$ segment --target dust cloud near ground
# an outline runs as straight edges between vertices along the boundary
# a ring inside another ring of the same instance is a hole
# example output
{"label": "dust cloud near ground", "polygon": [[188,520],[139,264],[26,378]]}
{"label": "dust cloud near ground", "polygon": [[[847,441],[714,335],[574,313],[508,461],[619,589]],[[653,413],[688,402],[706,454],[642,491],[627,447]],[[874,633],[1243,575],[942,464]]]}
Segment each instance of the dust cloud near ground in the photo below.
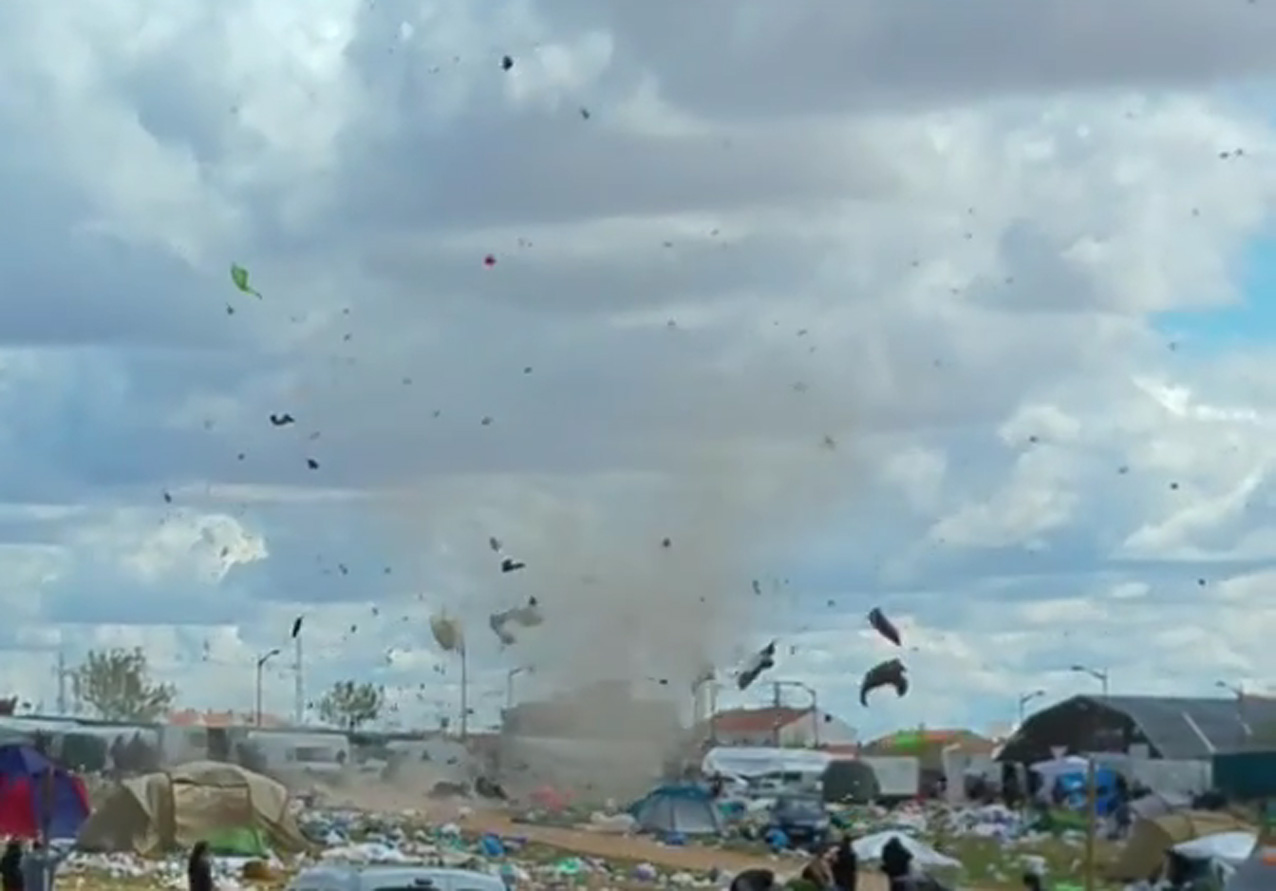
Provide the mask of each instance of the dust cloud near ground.
{"label": "dust cloud near ground", "polygon": [[[700,379],[689,396],[671,376],[656,379],[644,397],[648,414],[667,392],[680,407],[677,426],[645,434],[639,428],[606,469],[563,479],[528,478],[520,511],[501,516],[490,503],[470,507],[470,574],[484,580],[460,598],[441,592],[447,610],[464,618],[473,661],[481,659],[487,636],[486,615],[536,597],[545,618],[541,627],[517,631],[518,643],[491,654],[495,663],[533,667],[535,677],[521,680],[519,687],[535,688],[538,698],[556,690],[553,725],[522,729],[524,735],[598,742],[588,759],[577,758],[573,785],[602,789],[644,781],[687,735],[678,725],[692,716],[692,685],[707,667],[716,667],[719,680],[732,684],[734,670],[793,603],[777,604],[770,579],[801,537],[820,530],[855,493],[854,410],[839,390],[790,383],[797,373],[791,368],[774,377],[757,364],[743,373]],[[509,554],[526,562],[526,570],[498,576],[483,532],[498,537]],[[661,700],[666,709],[641,707],[640,700]],[[625,741],[608,759],[605,741]],[[454,500],[449,507],[465,514],[467,506]],[[586,761],[594,777],[579,776]],[[763,578],[760,596],[750,581]],[[475,531],[475,516],[489,527]],[[436,497],[429,516],[438,518]],[[534,762],[526,751],[517,761]]]}

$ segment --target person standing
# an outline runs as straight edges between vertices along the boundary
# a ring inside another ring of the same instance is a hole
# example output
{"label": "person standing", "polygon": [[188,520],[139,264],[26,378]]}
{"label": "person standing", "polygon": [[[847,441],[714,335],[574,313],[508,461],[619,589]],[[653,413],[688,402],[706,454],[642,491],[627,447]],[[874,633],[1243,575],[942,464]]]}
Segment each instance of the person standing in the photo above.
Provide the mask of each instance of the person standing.
{"label": "person standing", "polygon": [[36,839],[29,850],[21,857],[22,887],[23,891],[53,891],[57,870],[70,853],[70,848],[60,851],[52,850],[43,839]]}
{"label": "person standing", "polygon": [[187,870],[189,891],[215,891],[215,886],[213,882],[209,848],[207,842],[200,840],[193,847],[188,862]]}
{"label": "person standing", "polygon": [[913,855],[900,840],[898,836],[892,836],[883,846],[881,854],[881,870],[888,878],[891,891],[905,891],[909,886],[909,880],[911,875]]}
{"label": "person standing", "polygon": [[8,841],[0,858],[0,890],[5,891],[24,891],[23,872],[22,874],[23,846],[21,840],[14,838]]}
{"label": "person standing", "polygon": [[858,867],[858,858],[854,850],[853,841],[849,834],[844,834],[832,856],[830,867],[835,887],[840,891],[856,891]]}

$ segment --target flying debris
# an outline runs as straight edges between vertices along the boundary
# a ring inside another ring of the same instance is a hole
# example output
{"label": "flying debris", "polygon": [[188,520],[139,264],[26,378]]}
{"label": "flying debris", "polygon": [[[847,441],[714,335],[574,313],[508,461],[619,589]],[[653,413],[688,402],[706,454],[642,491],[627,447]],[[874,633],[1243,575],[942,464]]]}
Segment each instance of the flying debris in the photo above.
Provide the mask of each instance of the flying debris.
{"label": "flying debris", "polygon": [[501,63],[502,70],[508,72],[514,67],[514,61],[512,57],[508,55],[504,55],[502,58]]}
{"label": "flying debris", "polygon": [[737,678],[737,685],[740,690],[745,690],[765,671],[773,667],[777,642],[773,641],[753,656],[739,674]]}
{"label": "flying debris", "polygon": [[271,424],[276,427],[280,427],[290,425],[295,423],[295,419],[290,413],[276,414],[272,413],[269,417]]}
{"label": "flying debris", "polygon": [[296,639],[302,630],[304,616],[298,616],[293,622],[291,630],[291,638]]}
{"label": "flying debris", "polygon": [[526,564],[522,561],[515,559],[503,554],[503,547],[501,541],[494,537],[489,537],[488,543],[491,550],[501,556],[500,567],[502,573],[511,573],[525,568]]}
{"label": "flying debris", "polygon": [[868,614],[867,618],[872,628],[896,646],[902,646],[902,640],[899,630],[886,616],[880,608],[874,607]]}
{"label": "flying debris", "polygon": [[306,462],[308,469],[313,470],[318,470],[320,465],[316,459],[311,458],[307,458]]}
{"label": "flying debris", "polygon": [[493,614],[489,618],[489,625],[504,646],[510,646],[518,641],[509,628],[511,624],[526,628],[536,627],[544,622],[538,606],[538,600],[534,597],[530,597],[525,605]]}
{"label": "flying debris", "polygon": [[751,587],[754,594],[761,597],[762,592],[760,583],[757,579],[753,579],[751,583]]}
{"label": "flying debris", "polygon": [[251,286],[248,269],[233,263],[230,268],[230,275],[233,285],[242,292],[263,300],[263,295],[257,290]]}
{"label": "flying debris", "polygon": [[866,673],[862,681],[860,691],[860,700],[863,707],[868,705],[867,698],[869,693],[875,689],[886,686],[894,686],[898,697],[905,696],[909,688],[909,683],[905,675],[906,667],[899,659],[892,659],[879,663]]}
{"label": "flying debris", "polygon": [[431,632],[438,646],[445,652],[455,652],[460,650],[464,647],[463,634],[459,621],[448,616],[444,613],[438,613],[430,619]]}

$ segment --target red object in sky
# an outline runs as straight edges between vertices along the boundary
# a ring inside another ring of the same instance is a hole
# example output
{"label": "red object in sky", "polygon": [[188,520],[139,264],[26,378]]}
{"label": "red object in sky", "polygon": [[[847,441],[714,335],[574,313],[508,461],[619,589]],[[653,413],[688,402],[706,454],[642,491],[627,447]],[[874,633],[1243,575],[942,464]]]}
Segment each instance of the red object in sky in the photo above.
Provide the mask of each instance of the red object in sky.
{"label": "red object in sky", "polygon": [[484,257],[484,265],[490,268],[496,265],[496,259],[494,255],[489,254]]}

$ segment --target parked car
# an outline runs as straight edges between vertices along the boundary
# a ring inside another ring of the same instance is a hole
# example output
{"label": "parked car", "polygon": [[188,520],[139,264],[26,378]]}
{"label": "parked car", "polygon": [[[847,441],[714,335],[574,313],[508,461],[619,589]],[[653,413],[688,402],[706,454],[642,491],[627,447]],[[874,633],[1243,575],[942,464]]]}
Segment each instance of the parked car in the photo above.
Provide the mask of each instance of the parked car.
{"label": "parked car", "polygon": [[288,891],[507,891],[502,877],[477,871],[422,865],[395,864],[391,865],[331,864],[303,869],[288,886]]}
{"label": "parked car", "polygon": [[822,800],[816,797],[790,797],[778,798],[770,811],[769,829],[777,829],[784,833],[794,847],[801,847],[813,850],[823,848],[829,842],[831,822]]}

